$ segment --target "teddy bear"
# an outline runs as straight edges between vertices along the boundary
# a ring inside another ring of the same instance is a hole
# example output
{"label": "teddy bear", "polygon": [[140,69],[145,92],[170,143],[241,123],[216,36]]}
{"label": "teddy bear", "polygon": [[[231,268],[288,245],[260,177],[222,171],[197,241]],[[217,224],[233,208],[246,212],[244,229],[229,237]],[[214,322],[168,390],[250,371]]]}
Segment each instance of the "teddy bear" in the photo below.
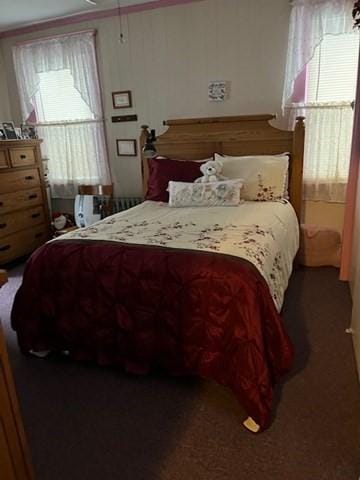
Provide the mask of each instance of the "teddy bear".
{"label": "teddy bear", "polygon": [[203,176],[196,179],[194,183],[205,183],[214,182],[222,180],[226,180],[226,177],[222,176],[221,173],[223,165],[221,161],[217,160],[210,160],[205,163],[201,165],[200,170],[203,174]]}

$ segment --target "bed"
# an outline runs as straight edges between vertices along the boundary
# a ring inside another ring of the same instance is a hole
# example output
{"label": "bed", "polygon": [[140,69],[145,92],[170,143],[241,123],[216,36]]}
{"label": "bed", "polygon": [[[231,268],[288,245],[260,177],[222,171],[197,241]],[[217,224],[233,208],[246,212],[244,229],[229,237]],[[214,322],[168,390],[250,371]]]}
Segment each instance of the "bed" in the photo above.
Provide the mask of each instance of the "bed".
{"label": "bed", "polygon": [[[290,200],[267,202],[243,202],[235,207],[197,207],[171,208],[168,203],[149,200],[127,211],[106,218],[91,227],[74,231],[44,245],[34,252],[26,264],[22,285],[16,295],[12,312],[12,326],[16,331],[20,348],[25,352],[64,351],[77,360],[121,367],[129,372],[142,374],[159,367],[173,374],[189,374],[211,379],[231,389],[249,416],[245,425],[254,432],[269,427],[274,384],[292,368],[293,348],[282,323],[280,313],[284,295],[298,247],[298,221],[301,211],[301,194],[304,127],[303,119],[299,117],[294,131],[282,131],[271,126],[272,115],[249,116],[166,121],[167,131],[157,139],[156,148],[159,155],[179,159],[184,162],[209,158],[216,152],[222,155],[274,155],[288,152],[290,156],[288,187]],[[142,167],[144,191],[149,181],[149,161],[142,157]],[[141,137],[141,145],[145,143],[149,131],[144,126]]]}

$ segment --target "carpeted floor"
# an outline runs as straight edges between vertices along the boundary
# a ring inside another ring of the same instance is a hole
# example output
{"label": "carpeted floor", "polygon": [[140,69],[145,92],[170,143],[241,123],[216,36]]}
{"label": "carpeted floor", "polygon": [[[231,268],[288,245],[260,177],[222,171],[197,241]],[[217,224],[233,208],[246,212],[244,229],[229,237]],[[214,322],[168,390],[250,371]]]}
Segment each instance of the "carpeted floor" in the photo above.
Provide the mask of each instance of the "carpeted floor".
{"label": "carpeted floor", "polygon": [[8,325],[12,298],[21,278],[21,266],[10,271],[10,283],[0,290],[0,314],[5,325],[10,357],[38,480],[239,480],[245,479],[254,480],[357,480],[360,474],[360,388],[357,379],[350,335],[343,333],[350,320],[351,303],[347,285],[337,280],[338,271],[332,268],[300,269],[293,276],[287,293],[283,317],[296,348],[296,365],[292,373],[278,389],[273,422],[270,429],[257,436],[249,433],[241,427],[242,412],[232,395],[220,386],[202,380],[173,378],[159,374],[143,377],[131,377],[113,369],[103,369],[76,364],[64,358],[39,359],[26,357],[19,353],[14,335]]}

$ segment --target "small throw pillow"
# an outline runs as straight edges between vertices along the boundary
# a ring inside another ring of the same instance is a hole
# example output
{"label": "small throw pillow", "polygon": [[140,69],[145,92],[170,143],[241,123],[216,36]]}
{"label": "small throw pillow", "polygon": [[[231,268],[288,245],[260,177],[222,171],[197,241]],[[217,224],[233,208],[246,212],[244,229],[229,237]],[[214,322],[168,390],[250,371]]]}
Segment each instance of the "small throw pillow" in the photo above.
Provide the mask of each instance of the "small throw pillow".
{"label": "small throw pillow", "polygon": [[190,183],[169,181],[169,206],[174,207],[214,206],[237,206],[240,202],[240,191],[242,186],[242,182],[239,178],[235,180],[228,180],[216,182],[202,183]]}
{"label": "small throw pillow", "polygon": [[186,161],[176,160],[162,157],[148,158],[149,173],[147,193],[146,192],[145,200],[168,202],[169,196],[167,189],[169,181],[192,182],[201,175],[200,168],[203,162],[199,161]]}
{"label": "small throw pillow", "polygon": [[239,156],[239,157],[215,154],[215,160],[220,159],[223,163],[223,175],[230,179],[239,178],[243,179],[242,199],[254,201],[272,201],[286,198],[288,167],[288,158],[287,154],[281,155]]}

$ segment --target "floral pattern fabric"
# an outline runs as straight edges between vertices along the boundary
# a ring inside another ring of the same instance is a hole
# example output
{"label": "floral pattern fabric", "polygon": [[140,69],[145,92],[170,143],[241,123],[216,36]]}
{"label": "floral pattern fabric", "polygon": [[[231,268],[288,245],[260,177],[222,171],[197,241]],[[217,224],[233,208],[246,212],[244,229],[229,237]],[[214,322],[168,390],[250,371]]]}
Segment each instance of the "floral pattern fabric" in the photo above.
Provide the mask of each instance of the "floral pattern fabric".
{"label": "floral pattern fabric", "polygon": [[147,201],[142,204],[124,212],[109,217],[89,227],[73,231],[60,237],[61,241],[76,239],[101,240],[193,250],[205,251],[236,256],[249,261],[256,267],[266,280],[277,309],[280,311],[283,301],[284,294],[291,273],[293,260],[298,248],[298,240],[299,232],[297,219],[294,210],[288,202],[246,202],[234,208],[218,207],[207,208],[203,207],[174,209],[164,203]]}
{"label": "floral pattern fabric", "polygon": [[240,190],[243,183],[239,180],[227,180],[225,181],[199,183],[190,183],[169,181],[169,206],[172,207],[209,206],[235,206],[240,204]]}
{"label": "floral pattern fabric", "polygon": [[223,164],[222,174],[230,179],[241,178],[243,183],[241,194],[242,199],[252,201],[269,201],[280,200],[287,197],[287,187],[289,158],[287,154],[279,155],[266,155],[237,157],[233,156],[223,156],[216,154],[214,156],[215,160],[221,160]]}

